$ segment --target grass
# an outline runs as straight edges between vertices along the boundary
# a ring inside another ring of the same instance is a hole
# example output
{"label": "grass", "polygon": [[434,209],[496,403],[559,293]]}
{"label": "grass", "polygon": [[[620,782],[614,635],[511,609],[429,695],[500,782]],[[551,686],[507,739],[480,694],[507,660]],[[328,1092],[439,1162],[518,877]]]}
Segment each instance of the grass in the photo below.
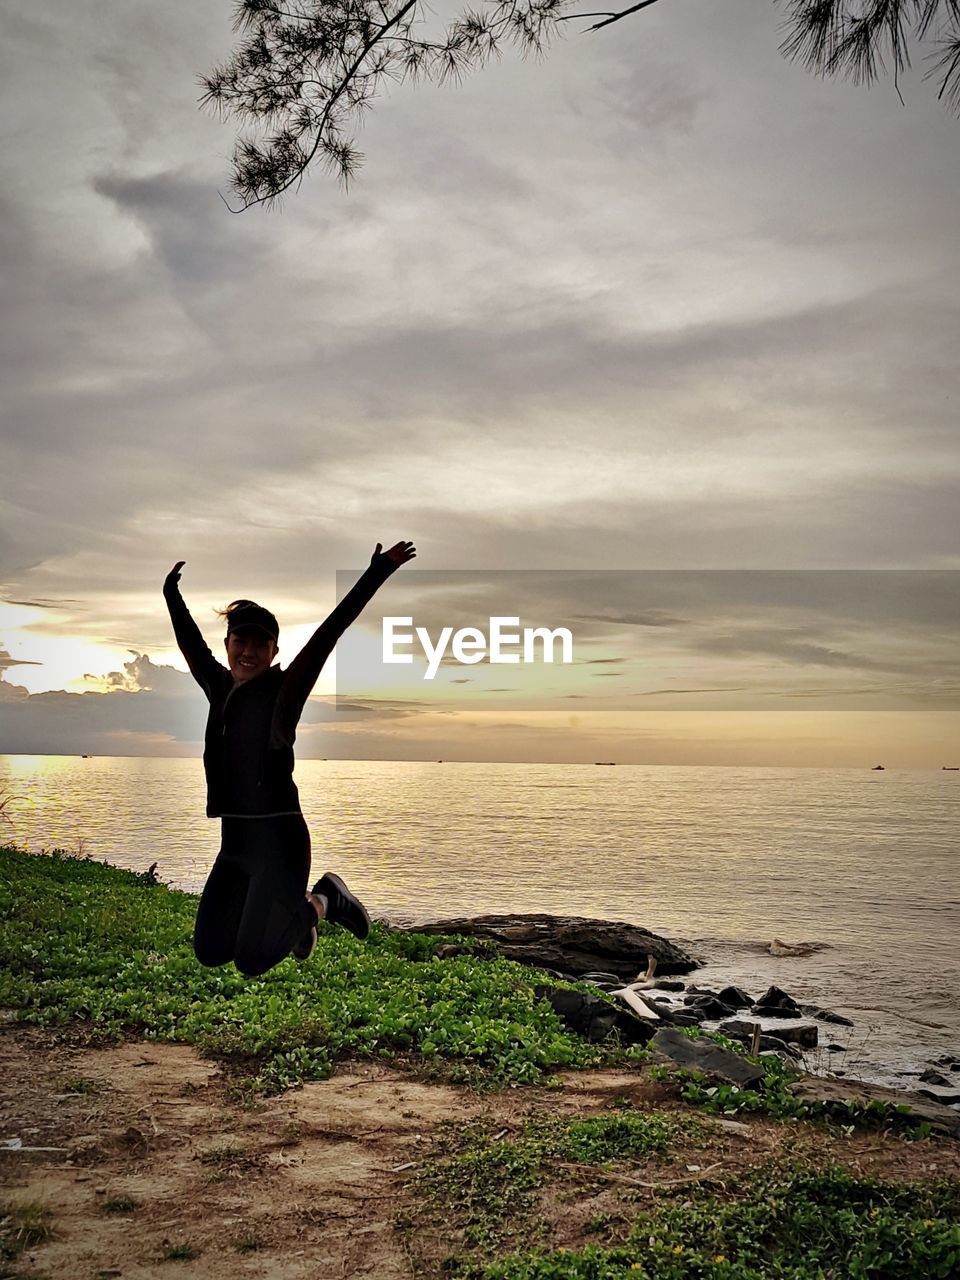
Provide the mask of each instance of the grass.
{"label": "grass", "polygon": [[[671,1148],[689,1152],[688,1140],[707,1136],[694,1117],[628,1109],[567,1123],[548,1115],[529,1125],[517,1139],[499,1140],[475,1125],[452,1130],[440,1158],[425,1162],[414,1185],[417,1211],[399,1224],[415,1234],[440,1230],[463,1241],[461,1252],[444,1260],[443,1273],[464,1280],[741,1280],[955,1280],[960,1274],[960,1179],[906,1183],[858,1177],[839,1167],[811,1168],[782,1153],[779,1161],[746,1173],[726,1172],[719,1183],[663,1177],[649,1163],[637,1187],[655,1188],[654,1208],[638,1212],[630,1203],[641,1195],[620,1172],[653,1156],[669,1158]],[[610,1202],[582,1222],[579,1239],[600,1238],[579,1249],[544,1247],[551,1230],[541,1215],[551,1193],[576,1183],[560,1197],[572,1205],[578,1193],[592,1202],[604,1168],[623,1184],[612,1213]],[[520,1241],[525,1251],[496,1257]]]}
{"label": "grass", "polygon": [[93,1095],[102,1092],[103,1087],[101,1083],[87,1077],[79,1076],[75,1077],[65,1077],[57,1085],[64,1094]]}
{"label": "grass", "polygon": [[199,1251],[186,1242],[176,1242],[178,1243],[164,1245],[163,1250],[163,1261],[189,1261],[199,1257]]}
{"label": "grass", "polygon": [[668,1080],[680,1086],[680,1095],[683,1100],[710,1113],[729,1116],[747,1112],[763,1114],[775,1119],[800,1119],[826,1123],[846,1129],[885,1129],[899,1132],[907,1138],[922,1139],[930,1135],[931,1125],[912,1118],[909,1106],[881,1101],[877,1099],[816,1101],[797,1098],[790,1088],[797,1076],[789,1065],[776,1056],[753,1058],[737,1043],[717,1033],[706,1033],[694,1028],[686,1031],[692,1037],[705,1036],[761,1067],[764,1075],[751,1088],[711,1080],[699,1071],[653,1064],[648,1070],[654,1079]]}
{"label": "grass", "polygon": [[13,822],[8,811],[11,806],[17,798],[5,790],[0,789],[0,821],[5,821],[8,825],[13,826]]}
{"label": "grass", "polygon": [[[290,958],[262,978],[246,979],[231,966],[213,970],[198,965],[190,943],[197,897],[168,888],[152,872],[136,873],[61,852],[40,856],[0,847],[0,1005],[16,1009],[21,1020],[42,1024],[81,1023],[92,1041],[118,1040],[126,1034],[192,1044],[226,1064],[240,1100],[280,1093],[305,1081],[328,1078],[339,1059],[382,1057],[452,1082],[486,1088],[553,1081],[556,1070],[645,1061],[645,1049],[591,1044],[566,1029],[549,1005],[534,994],[541,972],[497,957],[480,945],[474,953],[441,962],[434,955],[437,937],[390,931],[376,924],[364,944],[338,929],[323,929],[311,961],[301,966]],[[777,1058],[764,1058],[764,1078],[750,1090],[712,1083],[696,1072],[653,1068],[680,1084],[684,1101],[724,1115],[745,1111],[864,1127],[913,1127],[914,1136],[926,1136],[900,1109],[886,1105],[801,1102],[790,1092],[793,1070]],[[66,1092],[94,1091],[96,1084],[77,1077]],[[747,1056],[741,1045],[713,1036],[731,1050]]]}
{"label": "grass", "polygon": [[447,1273],[468,1280],[780,1280],[954,1280],[960,1272],[960,1189],[956,1182],[918,1186],[855,1178],[839,1168],[816,1172],[765,1172],[744,1181],[737,1198],[718,1198],[701,1190],[684,1192],[682,1202],[666,1203],[655,1212],[638,1215],[625,1243],[611,1247],[591,1246],[581,1250],[528,1251],[490,1264],[464,1257],[448,1262]]}
{"label": "grass", "polygon": [[199,1158],[202,1164],[209,1165],[235,1164],[245,1156],[242,1148],[231,1144],[224,1144],[209,1149],[200,1154]]}
{"label": "grass", "polygon": [[636,1160],[667,1151],[675,1141],[696,1136],[704,1130],[695,1118],[627,1108],[613,1114],[571,1120],[545,1114],[527,1122],[520,1137],[508,1140],[492,1136],[482,1125],[451,1126],[440,1157],[425,1165],[417,1178],[417,1197],[429,1216],[461,1229],[467,1244],[486,1251],[530,1228],[537,1193],[549,1181],[589,1166]]}
{"label": "grass", "polygon": [[451,1079],[495,1085],[539,1081],[558,1069],[599,1065],[617,1051],[589,1044],[564,1029],[553,1010],[532,992],[541,975],[513,962],[469,955],[443,961],[434,958],[435,937],[391,932],[376,924],[364,944],[339,929],[324,929],[311,960],[303,966],[290,959],[260,979],[245,978],[231,966],[206,970],[195,961],[191,941],[196,896],[172,890],[149,877],[62,853],[38,856],[0,848],[0,1005],[16,1008],[20,1019],[41,1024],[85,1023],[93,1039],[115,1040],[130,1032],[150,1039],[185,1042],[245,1068],[247,1089],[260,1094],[277,1093],[300,1082],[328,1077],[338,1059],[349,1057],[413,1058]]}
{"label": "grass", "polygon": [[[20,1205],[0,1205],[0,1265],[14,1261],[24,1252],[44,1243],[50,1238],[49,1210],[38,1202]],[[3,1267],[3,1273],[10,1274],[7,1269]]]}
{"label": "grass", "polygon": [[109,1215],[131,1214],[137,1207],[137,1201],[129,1196],[118,1196],[105,1201],[102,1206],[102,1212]]}
{"label": "grass", "polygon": [[211,1168],[207,1180],[211,1183],[220,1183],[237,1174],[254,1163],[241,1147],[230,1144],[223,1144],[209,1149],[199,1154],[200,1163]]}
{"label": "grass", "polygon": [[[445,1274],[471,1280],[955,1280],[960,1274],[960,1180],[914,1183],[873,1181],[840,1169],[803,1167],[789,1142],[757,1172],[724,1171],[722,1180],[660,1178],[663,1163],[690,1159],[690,1148],[711,1145],[702,1111],[725,1115],[756,1112],[778,1121],[830,1120],[841,1125],[896,1127],[904,1119],[894,1108],[802,1103],[791,1092],[792,1071],[777,1059],[763,1059],[764,1077],[749,1089],[713,1083],[694,1072],[646,1067],[674,1084],[680,1111],[641,1110],[621,1099],[609,1114],[569,1119],[541,1112],[508,1136],[482,1124],[452,1125],[412,1177],[406,1209],[398,1220],[412,1258],[433,1227],[461,1252],[445,1260]],[[287,961],[261,979],[246,979],[230,967],[205,971],[195,960],[190,942],[196,899],[143,876],[67,854],[37,856],[0,848],[0,1002],[29,1023],[66,1026],[94,1041],[132,1036],[194,1044],[241,1074],[247,1095],[271,1093],[331,1074],[341,1058],[382,1057],[443,1078],[499,1086],[550,1084],[557,1069],[646,1062],[643,1051],[589,1044],[565,1030],[551,1008],[533,994],[543,974],[480,952],[441,962],[433,955],[437,939],[375,928],[365,945],[343,932],[325,928],[308,965]],[[0,1209],[0,1278],[13,1275],[19,1256],[50,1238],[49,1211],[36,1204]],[[198,1156],[213,1181],[227,1177],[251,1158],[228,1138]],[[551,1248],[550,1211],[558,1225],[576,1207],[581,1216],[574,1249]],[[188,1242],[163,1242],[164,1261],[190,1261],[200,1252]],[[65,1093],[94,1093],[95,1082],[79,1076],[62,1079]],[[137,1207],[131,1196],[105,1201],[103,1213],[132,1213]],[[266,1247],[249,1231],[232,1243],[238,1255]]]}

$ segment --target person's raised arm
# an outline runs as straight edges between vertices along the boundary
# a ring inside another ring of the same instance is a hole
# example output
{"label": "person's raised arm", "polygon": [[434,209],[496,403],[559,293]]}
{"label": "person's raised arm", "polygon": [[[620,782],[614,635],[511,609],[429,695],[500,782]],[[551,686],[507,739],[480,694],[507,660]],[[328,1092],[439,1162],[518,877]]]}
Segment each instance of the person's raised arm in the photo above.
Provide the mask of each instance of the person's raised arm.
{"label": "person's raised arm", "polygon": [[383,553],[382,544],[377,543],[370,566],[315,632],[287,669],[278,704],[285,733],[294,731],[303,706],[325,663],[340,637],[356,618],[386,580],[398,568],[416,556],[414,543],[401,541]]}
{"label": "person's raised arm", "polygon": [[216,681],[230,675],[226,668],[218,662],[204,640],[180,593],[179,584],[181,576],[180,571],[185,563],[181,561],[176,563],[164,580],[163,593],[170,615],[177,643],[194,678],[209,697]]}

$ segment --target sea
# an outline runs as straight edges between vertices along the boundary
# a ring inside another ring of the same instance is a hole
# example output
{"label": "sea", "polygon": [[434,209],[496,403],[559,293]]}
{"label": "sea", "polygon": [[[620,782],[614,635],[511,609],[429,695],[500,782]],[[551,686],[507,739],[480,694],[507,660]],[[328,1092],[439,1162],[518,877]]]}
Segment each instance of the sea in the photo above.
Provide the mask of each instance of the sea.
{"label": "sea", "polygon": [[[916,1087],[919,1072],[960,1053],[960,772],[940,771],[299,760],[296,777],[312,838],[314,876],[335,869],[362,898],[373,915],[401,924],[474,914],[539,912],[626,921],[677,941],[705,965],[687,980],[715,989],[734,982],[756,997],[770,985],[853,1020],[852,1029],[825,1024],[807,1065],[897,1087]],[[219,823],[205,818],[201,761],[183,758],[30,756],[0,756],[0,795],[10,796],[0,840],[34,851],[62,848],[138,871],[157,863],[160,878],[181,889],[199,891],[218,849]],[[774,957],[768,952],[772,941],[815,944],[807,956]]]}

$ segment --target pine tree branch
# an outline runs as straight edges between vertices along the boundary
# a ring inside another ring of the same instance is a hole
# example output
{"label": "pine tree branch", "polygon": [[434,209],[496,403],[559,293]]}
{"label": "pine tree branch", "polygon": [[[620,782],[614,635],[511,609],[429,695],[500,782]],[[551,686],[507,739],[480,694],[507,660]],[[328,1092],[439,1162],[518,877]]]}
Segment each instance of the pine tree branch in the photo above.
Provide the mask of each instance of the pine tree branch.
{"label": "pine tree branch", "polygon": [[640,2],[620,11],[609,11],[598,13],[577,13],[559,16],[557,21],[564,21],[577,20],[590,17],[604,17],[604,21],[597,23],[585,29],[588,32],[599,30],[658,2],[658,0],[638,0]]}
{"label": "pine tree branch", "polygon": [[[509,41],[526,53],[541,53],[564,22],[594,20],[582,33],[599,31],[655,4],[659,0],[639,0],[619,10],[589,11],[576,9],[578,0],[451,0],[464,6],[439,37],[419,39],[426,20],[417,0],[239,0],[234,27],[244,35],[232,58],[203,81],[206,91],[200,102],[272,132],[266,139],[239,137],[234,150],[232,185],[242,204],[233,213],[276,200],[299,183],[317,157],[347,181],[360,161],[346,130],[369,106],[385,76],[399,82],[424,78],[442,83],[480,67]],[[786,32],[780,51],[821,76],[847,76],[859,83],[871,83],[890,70],[901,103],[901,74],[920,45],[934,48],[940,94],[960,115],[960,0],[772,0],[784,8]]]}
{"label": "pine tree branch", "polygon": [[275,200],[296,183],[300,181],[324,141],[324,133],[336,104],[347,91],[367,55],[389,30],[396,26],[417,4],[419,0],[408,0],[405,4],[367,40],[324,106],[317,127],[316,138],[310,150],[288,179],[273,192],[244,202],[240,209],[233,209],[228,205],[232,212],[239,213],[255,205]]}

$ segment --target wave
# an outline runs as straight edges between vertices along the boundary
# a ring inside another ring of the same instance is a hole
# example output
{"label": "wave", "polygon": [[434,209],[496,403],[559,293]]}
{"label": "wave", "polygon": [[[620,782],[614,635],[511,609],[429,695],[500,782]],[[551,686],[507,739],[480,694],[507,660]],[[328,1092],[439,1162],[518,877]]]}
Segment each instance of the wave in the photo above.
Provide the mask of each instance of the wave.
{"label": "wave", "polygon": [[778,954],[785,955],[796,954],[802,956],[833,949],[833,944],[822,940],[792,940],[788,941],[772,938],[760,940],[703,937],[691,939],[673,938],[677,945],[695,950],[704,950],[730,952],[745,952],[753,954],[777,955],[771,948],[776,942],[781,942],[788,950]]}

